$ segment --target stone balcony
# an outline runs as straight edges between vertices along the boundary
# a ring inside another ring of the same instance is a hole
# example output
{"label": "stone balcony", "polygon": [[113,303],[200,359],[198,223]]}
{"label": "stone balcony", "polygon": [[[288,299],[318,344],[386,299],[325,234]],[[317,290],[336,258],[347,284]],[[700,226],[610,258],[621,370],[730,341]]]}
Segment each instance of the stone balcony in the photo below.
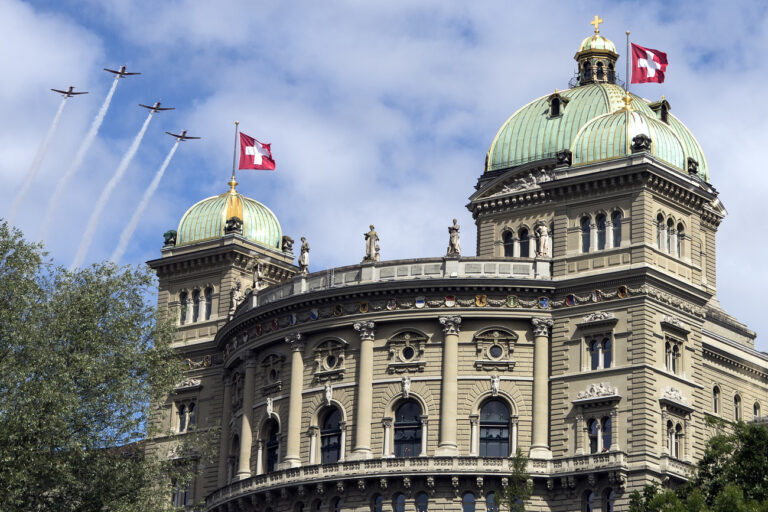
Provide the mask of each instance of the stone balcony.
{"label": "stone balcony", "polygon": [[[511,474],[513,467],[511,458],[466,457],[430,457],[388,458],[340,462],[332,464],[313,465],[281,470],[231,483],[206,497],[206,510],[213,510],[231,501],[256,495],[265,492],[295,493],[316,492],[317,486],[354,487],[380,485],[381,480],[394,479],[437,477],[505,478]],[[626,455],[622,452],[609,452],[552,460],[528,460],[528,471],[531,476],[540,478],[573,477],[578,473],[586,474],[594,471],[613,472],[615,477],[626,472]]]}
{"label": "stone balcony", "polygon": [[298,274],[285,284],[271,286],[256,294],[250,294],[245,304],[238,308],[238,315],[244,311],[305,293],[337,289],[345,287],[403,281],[431,281],[457,279],[528,279],[551,280],[551,260],[547,258],[468,258],[426,258],[384,261],[335,268],[304,275]]}

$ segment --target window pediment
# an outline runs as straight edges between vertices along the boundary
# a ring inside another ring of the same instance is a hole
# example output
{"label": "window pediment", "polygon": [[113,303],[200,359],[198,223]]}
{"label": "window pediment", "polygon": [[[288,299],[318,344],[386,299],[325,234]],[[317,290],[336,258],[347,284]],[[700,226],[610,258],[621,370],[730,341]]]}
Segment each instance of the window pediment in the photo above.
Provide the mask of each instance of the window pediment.
{"label": "window pediment", "polygon": [[390,374],[395,373],[419,372],[423,371],[426,364],[424,357],[425,346],[428,340],[427,336],[416,331],[405,331],[396,334],[387,341],[388,355],[388,366],[387,370]]}
{"label": "window pediment", "polygon": [[477,370],[489,370],[512,371],[515,365],[515,361],[512,358],[518,335],[512,332],[502,329],[489,329],[474,336],[474,341],[476,345],[476,359],[474,365]]}
{"label": "window pediment", "polygon": [[317,346],[314,351],[314,360],[315,364],[314,371],[314,376],[317,381],[338,380],[343,378],[346,369],[345,364],[347,343],[341,340],[334,339],[324,341]]}

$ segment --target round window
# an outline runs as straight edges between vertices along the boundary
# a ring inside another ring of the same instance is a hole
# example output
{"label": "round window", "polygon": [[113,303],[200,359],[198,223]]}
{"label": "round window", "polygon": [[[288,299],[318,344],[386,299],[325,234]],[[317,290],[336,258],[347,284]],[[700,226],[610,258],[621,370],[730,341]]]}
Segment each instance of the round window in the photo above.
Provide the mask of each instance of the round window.
{"label": "round window", "polygon": [[500,358],[503,354],[503,349],[500,345],[496,344],[493,344],[489,349],[489,354],[491,358],[496,359]]}
{"label": "round window", "polygon": [[278,375],[276,370],[274,369],[272,369],[269,373],[269,380],[273,382],[277,380]]}
{"label": "round window", "polygon": [[331,355],[330,355],[325,358],[325,365],[327,369],[332,369],[336,367],[338,360],[335,356]]}
{"label": "round window", "polygon": [[413,348],[409,346],[407,346],[403,348],[402,353],[402,357],[405,361],[409,361],[413,359],[415,355],[415,352]]}

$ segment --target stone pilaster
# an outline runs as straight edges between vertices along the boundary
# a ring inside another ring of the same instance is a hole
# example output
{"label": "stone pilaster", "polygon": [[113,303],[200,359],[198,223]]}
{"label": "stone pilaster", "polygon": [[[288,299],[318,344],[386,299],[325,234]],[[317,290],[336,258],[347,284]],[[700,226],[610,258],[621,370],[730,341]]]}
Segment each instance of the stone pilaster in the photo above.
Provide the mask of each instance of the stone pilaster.
{"label": "stone pilaster", "polygon": [[249,350],[246,354],[246,367],[243,394],[242,414],[240,438],[240,445],[239,462],[237,472],[235,479],[240,480],[251,477],[250,461],[252,446],[253,407],[255,390],[255,376],[257,363],[255,353]]}
{"label": "stone pilaster", "polygon": [[231,372],[226,369],[222,377],[224,389],[223,394],[223,405],[220,436],[220,450],[218,470],[218,486],[221,487],[227,484],[227,462],[230,455],[229,451],[230,437],[230,426],[232,411],[232,398],[231,394],[232,388]]}
{"label": "stone pilaster", "polygon": [[371,436],[373,381],[373,349],[375,325],[373,321],[364,321],[353,324],[360,337],[360,352],[358,368],[356,406],[355,428],[354,447],[349,459],[355,460],[372,458],[371,445]]}
{"label": "stone pilaster", "polygon": [[443,328],[444,336],[442,367],[442,378],[440,408],[440,439],[435,456],[458,456],[458,449],[456,439],[457,417],[456,409],[458,388],[458,336],[462,317],[456,316],[439,317],[439,321]]}
{"label": "stone pilaster", "polygon": [[301,424],[302,395],[303,387],[303,363],[304,337],[299,332],[285,337],[285,342],[291,346],[291,370],[289,404],[286,455],[285,459],[281,466],[285,468],[297,467],[301,465],[300,450]]}
{"label": "stone pilaster", "polygon": [[551,458],[551,451],[549,445],[549,351],[550,329],[553,325],[553,320],[549,318],[532,318],[534,341],[534,363],[533,386],[533,438],[529,458]]}

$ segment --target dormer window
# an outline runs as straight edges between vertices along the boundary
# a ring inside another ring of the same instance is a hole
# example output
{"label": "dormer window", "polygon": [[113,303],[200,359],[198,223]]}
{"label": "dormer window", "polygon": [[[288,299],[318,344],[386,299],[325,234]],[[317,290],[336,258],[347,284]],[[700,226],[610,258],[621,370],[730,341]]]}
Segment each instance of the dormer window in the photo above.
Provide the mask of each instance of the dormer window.
{"label": "dormer window", "polygon": [[669,102],[662,96],[662,98],[660,101],[652,103],[649,106],[652,110],[658,114],[660,120],[665,123],[669,122],[668,116],[671,109]]}
{"label": "dormer window", "polygon": [[549,104],[549,118],[557,117],[561,116],[566,105],[569,99],[562,97],[556,89],[555,92],[549,96],[548,100]]}

